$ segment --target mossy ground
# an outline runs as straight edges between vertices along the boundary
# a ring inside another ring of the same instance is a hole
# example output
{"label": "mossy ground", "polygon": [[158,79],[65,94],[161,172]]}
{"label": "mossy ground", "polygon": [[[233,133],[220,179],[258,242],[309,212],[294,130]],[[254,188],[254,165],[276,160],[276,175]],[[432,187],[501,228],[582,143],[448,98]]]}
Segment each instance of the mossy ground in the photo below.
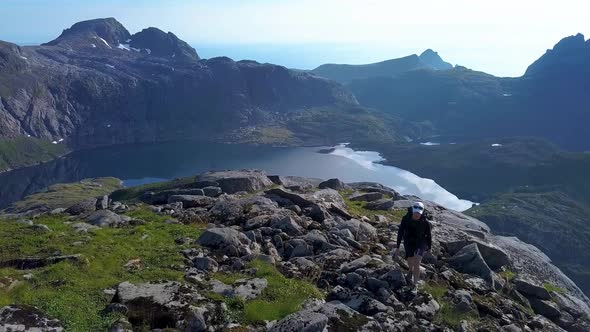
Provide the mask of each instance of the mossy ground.
{"label": "mossy ground", "polygon": [[[268,286],[257,299],[246,301],[242,301],[238,299],[232,299],[224,298],[236,319],[245,323],[259,323],[265,320],[273,320],[280,319],[291,313],[298,311],[302,303],[311,298],[323,298],[324,294],[311,283],[305,280],[293,279],[287,278],[276,269],[273,265],[256,260],[249,263],[248,267],[256,269],[255,277],[267,279]],[[241,278],[247,278],[248,276],[241,274],[218,273],[213,277],[227,284],[231,284]]]}
{"label": "mossy ground", "polygon": [[546,290],[550,292],[561,293],[565,292],[564,291],[563,289],[550,283],[544,283],[543,285]]}
{"label": "mossy ground", "polygon": [[21,138],[7,139],[0,139],[0,171],[2,171],[13,168],[28,166],[51,160],[65,154],[66,150],[63,144],[52,144],[51,142],[34,138],[19,137]]}
{"label": "mossy ground", "polygon": [[249,134],[247,137],[243,138],[243,143],[269,144],[270,145],[282,145],[289,146],[298,144],[302,144],[300,140],[296,139],[291,131],[283,127],[277,126],[267,127],[258,128]]}
{"label": "mossy ground", "polygon": [[400,223],[402,218],[406,213],[406,209],[390,209],[385,211],[379,210],[370,210],[365,207],[368,202],[358,201],[352,201],[347,197],[354,192],[349,190],[340,191],[340,196],[342,196],[347,208],[348,212],[354,216],[358,218],[365,216],[371,219],[378,215],[382,215],[388,218],[389,221],[395,223]]}
{"label": "mossy ground", "polygon": [[440,305],[440,309],[436,314],[434,318],[434,322],[441,325],[451,327],[455,329],[459,327],[461,321],[473,321],[480,317],[475,309],[467,312],[463,312],[456,309],[449,298],[445,297],[448,291],[448,286],[440,283],[429,282],[424,284],[421,288],[421,290],[431,295]]}
{"label": "mossy ground", "polygon": [[27,196],[26,198],[13,204],[8,210],[11,212],[19,212],[41,207],[45,207],[52,209],[59,207],[68,207],[82,200],[109,194],[122,186],[121,180],[111,177],[105,177],[103,178],[85,179],[75,183],[57,184],[49,186],[46,191],[41,192]]}
{"label": "mossy ground", "polygon": [[168,181],[159,182],[146,184],[127,188],[120,189],[113,192],[110,196],[113,201],[123,201],[127,202],[137,200],[140,196],[146,192],[153,191],[162,191],[177,188],[181,188],[186,186],[195,181],[195,176],[190,176],[188,177],[184,177]]}
{"label": "mossy ground", "polygon": [[510,270],[506,270],[498,273],[500,276],[504,277],[507,281],[511,281],[516,278],[517,274],[514,272]]}
{"label": "mossy ground", "polygon": [[[164,222],[167,218],[143,209],[128,213],[148,222],[144,225],[114,229],[110,228],[99,229],[88,234],[76,234],[71,227],[65,223],[68,219],[64,216],[45,216],[35,219],[35,223],[47,225],[52,232],[40,232],[12,221],[0,221],[0,261],[29,256],[39,256],[44,257],[56,254],[82,254],[82,259],[76,262],[64,262],[28,271],[21,271],[9,268],[0,268],[0,277],[9,277],[20,282],[17,286],[9,290],[0,288],[0,306],[14,303],[35,305],[49,316],[61,320],[67,331],[103,331],[118,317],[112,316],[105,316],[100,313],[113,297],[104,293],[104,289],[112,288],[122,281],[141,282],[161,280],[182,280],[183,270],[173,268],[183,264],[183,258],[179,251],[185,247],[174,243],[177,237],[198,237],[202,230],[199,225],[168,224]],[[139,259],[141,263],[138,269],[125,269],[125,264],[133,259]],[[33,277],[30,281],[22,278],[25,273],[32,273]]]}

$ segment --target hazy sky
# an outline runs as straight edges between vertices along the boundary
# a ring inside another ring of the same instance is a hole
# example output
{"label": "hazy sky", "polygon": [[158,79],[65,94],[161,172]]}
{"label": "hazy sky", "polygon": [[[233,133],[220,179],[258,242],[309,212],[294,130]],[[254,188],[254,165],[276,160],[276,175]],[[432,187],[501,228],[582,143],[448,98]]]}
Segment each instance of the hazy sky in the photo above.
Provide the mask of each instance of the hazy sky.
{"label": "hazy sky", "polygon": [[366,63],[418,53],[428,48],[436,50],[446,61],[501,76],[518,76],[523,74],[526,67],[562,38],[580,32],[590,37],[589,0],[495,0],[491,1],[469,0],[357,0],[212,0],[208,1],[152,0],[115,1],[111,0],[0,0],[0,39],[23,44],[44,42],[53,39],[65,28],[80,20],[102,17],[115,17],[133,33],[149,26],[155,26],[174,33],[194,46],[202,57],[227,55],[235,59],[250,58],[263,62],[273,62],[292,67],[308,69],[323,63]]}

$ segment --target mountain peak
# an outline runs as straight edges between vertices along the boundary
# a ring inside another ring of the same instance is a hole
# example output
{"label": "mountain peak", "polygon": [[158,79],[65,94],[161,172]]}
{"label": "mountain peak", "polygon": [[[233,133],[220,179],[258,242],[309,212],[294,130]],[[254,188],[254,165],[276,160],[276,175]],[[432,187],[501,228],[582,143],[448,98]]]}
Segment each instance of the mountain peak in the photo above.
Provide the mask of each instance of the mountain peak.
{"label": "mountain peak", "polygon": [[128,30],[119,22],[115,18],[109,17],[111,18],[102,18],[83,21],[74,24],[69,29],[65,29],[59,37],[54,40],[47,43],[44,45],[52,45],[65,44],[72,46],[82,43],[87,44],[93,44],[97,47],[104,48],[111,48],[126,40],[131,36]]}
{"label": "mountain peak", "polygon": [[590,40],[586,41],[584,35],[580,33],[566,37],[562,39],[551,49],[547,50],[547,52],[530,66],[528,68],[525,75],[537,74],[541,72],[560,65],[561,70],[568,68],[578,69],[583,66],[590,66],[590,61],[587,60],[590,56]]}
{"label": "mountain peak", "polygon": [[171,32],[167,33],[155,27],[149,27],[131,36],[130,46],[139,49],[148,49],[150,54],[162,57],[169,57],[181,60],[198,60],[199,57],[195,49]]}
{"label": "mountain peak", "polygon": [[453,66],[449,63],[444,61],[439,55],[439,54],[431,49],[427,49],[419,56],[420,60],[425,64],[433,69],[438,70],[444,70],[451,69]]}

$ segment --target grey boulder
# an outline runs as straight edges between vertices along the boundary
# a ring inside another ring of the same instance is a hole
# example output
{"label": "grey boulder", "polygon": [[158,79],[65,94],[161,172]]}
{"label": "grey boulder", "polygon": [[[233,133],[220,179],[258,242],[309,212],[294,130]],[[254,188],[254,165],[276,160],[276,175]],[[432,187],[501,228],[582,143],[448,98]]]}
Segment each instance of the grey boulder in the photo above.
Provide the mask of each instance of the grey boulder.
{"label": "grey boulder", "polygon": [[552,299],[550,293],[537,281],[529,277],[522,276],[512,280],[517,290],[523,294],[528,297],[532,297],[544,300]]}
{"label": "grey boulder", "polygon": [[207,230],[197,239],[197,243],[201,245],[212,249],[221,251],[229,256],[236,256],[245,255],[250,253],[248,247],[251,242],[249,238],[243,233],[231,228],[212,228]]}
{"label": "grey boulder", "polygon": [[349,195],[349,200],[354,201],[363,201],[367,202],[376,201],[383,198],[383,194],[379,192],[371,192],[367,193],[357,193],[350,196]]}
{"label": "grey boulder", "polygon": [[272,181],[268,177],[265,172],[258,170],[243,170],[239,171],[230,171],[208,172],[202,174],[197,177],[196,181],[206,181],[217,182],[224,193],[233,194],[239,192],[253,192],[258,191],[273,185]]}
{"label": "grey boulder", "polygon": [[470,274],[481,277],[494,287],[494,282],[493,273],[481,255],[479,250],[477,244],[473,243],[464,247],[448,260],[449,265],[460,272]]}
{"label": "grey boulder", "polygon": [[373,210],[389,210],[393,208],[395,204],[394,200],[385,198],[377,200],[367,203],[365,206],[366,209]]}
{"label": "grey boulder", "polygon": [[36,331],[59,332],[64,331],[64,330],[59,320],[47,318],[41,311],[34,307],[25,305],[11,305],[0,308],[0,331]]}
{"label": "grey boulder", "polygon": [[90,215],[87,219],[86,222],[91,225],[99,227],[119,227],[128,223],[131,218],[127,216],[121,216],[109,210],[99,210]]}
{"label": "grey boulder", "polygon": [[342,190],[346,189],[349,187],[347,185],[338,179],[337,178],[333,178],[320,183],[318,186],[321,189],[327,189],[327,188],[339,191]]}
{"label": "grey boulder", "polygon": [[168,198],[168,203],[173,203],[180,202],[182,203],[182,207],[186,209],[191,208],[206,208],[211,207],[217,202],[214,198],[206,196],[192,195],[173,195]]}
{"label": "grey boulder", "polygon": [[90,198],[92,199],[87,199],[79,202],[71,206],[65,210],[65,212],[71,215],[78,215],[90,213],[96,210],[97,200],[96,198]]}

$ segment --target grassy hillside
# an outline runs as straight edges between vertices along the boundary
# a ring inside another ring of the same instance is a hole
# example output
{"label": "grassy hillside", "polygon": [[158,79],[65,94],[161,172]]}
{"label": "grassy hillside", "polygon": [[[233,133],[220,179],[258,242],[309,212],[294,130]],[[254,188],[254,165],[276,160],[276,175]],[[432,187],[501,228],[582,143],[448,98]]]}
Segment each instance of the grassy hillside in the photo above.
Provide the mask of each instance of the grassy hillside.
{"label": "grassy hillside", "polygon": [[431,121],[441,135],[460,135],[479,138],[515,136],[519,135],[543,137],[565,148],[576,150],[586,150],[590,149],[586,126],[590,99],[584,89],[588,83],[588,76],[583,70],[566,72],[558,75],[514,78],[501,78],[462,67],[457,67],[450,70],[442,71],[415,70],[395,77],[374,77],[352,81],[348,86],[361,104],[401,116],[410,121]]}
{"label": "grassy hillside", "polygon": [[[24,279],[22,271],[10,268],[0,268],[0,281],[16,281],[14,287],[0,288],[0,307],[13,303],[19,303],[33,305],[50,315],[64,322],[67,331],[104,331],[118,318],[116,314],[102,315],[101,312],[113,297],[105,293],[104,289],[110,288],[125,280],[133,282],[155,281],[164,279],[182,281],[184,274],[173,267],[184,263],[183,256],[179,251],[189,246],[176,244],[175,240],[180,237],[198,237],[204,225],[186,225],[164,223],[168,218],[143,209],[139,209],[129,213],[131,217],[143,219],[147,224],[131,228],[102,228],[87,234],[78,233],[65,222],[69,221],[66,216],[45,216],[34,219],[34,223],[48,226],[53,231],[45,232],[11,221],[0,220],[0,237],[4,240],[0,250],[0,262],[25,256],[35,256],[46,257],[56,253],[64,255],[81,254],[80,259],[73,261],[65,261],[33,270],[31,279]],[[125,265],[132,260],[139,260],[141,265],[137,268],[129,268]]]}
{"label": "grassy hillside", "polygon": [[[504,139],[491,140],[460,144],[444,144],[436,146],[427,146],[416,144],[386,144],[367,146],[362,144],[356,147],[371,148],[381,152],[386,160],[386,164],[410,170],[420,176],[434,179],[438,183],[458,196],[480,202],[494,195],[525,186],[564,191],[579,199],[590,201],[590,179],[583,175],[590,167],[590,154],[563,152],[553,145],[543,140],[531,138],[508,138]],[[501,144],[501,146],[492,146],[492,144]]]}
{"label": "grassy hillside", "polygon": [[505,235],[516,236],[526,242],[534,244],[549,256],[555,264],[559,267],[587,293],[590,293],[590,237],[590,204],[586,201],[576,200],[564,192],[556,191],[543,191],[543,188],[524,188],[524,189],[498,195],[467,211],[466,213],[485,222],[497,233]]}
{"label": "grassy hillside", "polygon": [[0,139],[0,172],[15,168],[33,165],[53,159],[66,153],[66,150],[63,144],[52,144],[51,142],[34,138],[30,138],[20,137],[22,138],[6,139]]}
{"label": "grassy hillside", "polygon": [[17,213],[35,209],[51,210],[60,207],[68,207],[82,200],[109,194],[115,190],[121,188],[122,184],[120,180],[112,177],[87,179],[75,183],[59,184],[51,185],[44,191],[27,196],[23,200],[16,202],[6,209],[7,212],[13,213]]}

